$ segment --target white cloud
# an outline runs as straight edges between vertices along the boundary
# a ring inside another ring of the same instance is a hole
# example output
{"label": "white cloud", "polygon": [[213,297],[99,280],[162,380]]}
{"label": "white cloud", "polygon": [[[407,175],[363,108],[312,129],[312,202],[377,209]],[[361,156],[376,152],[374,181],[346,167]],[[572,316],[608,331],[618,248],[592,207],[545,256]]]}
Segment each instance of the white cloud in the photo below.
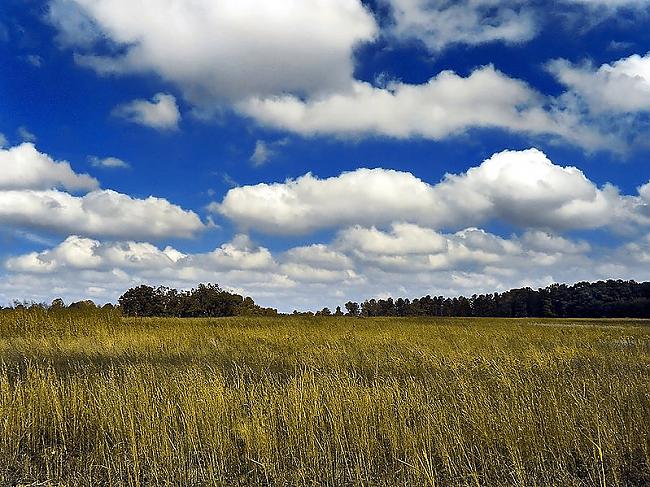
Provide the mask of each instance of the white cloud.
{"label": "white cloud", "polygon": [[433,52],[439,51],[451,44],[463,44],[474,45],[496,41],[511,43],[523,42],[532,39],[537,33],[538,28],[534,12],[524,2],[516,0],[503,1],[487,0],[465,0],[458,2],[450,2],[442,0],[385,0],[391,7],[395,24],[388,30],[395,36],[406,39],[419,39]]}
{"label": "white cloud", "polygon": [[438,228],[460,228],[497,219],[524,228],[560,229],[613,227],[620,228],[650,224],[650,217],[645,214],[643,197],[621,195],[616,187],[608,184],[599,188],[577,168],[554,165],[540,150],[531,149],[523,151],[505,151],[494,155],[480,165],[458,175],[447,174],[439,184],[431,185],[409,173],[383,169],[359,169],[326,179],[319,179],[309,173],[299,178],[281,183],[237,187],[229,190],[220,204],[214,203],[209,208],[227,217],[242,227],[269,233],[298,234],[325,228],[359,225],[366,226],[383,225],[398,221]]}
{"label": "white cloud", "polygon": [[[102,283],[102,288],[95,293],[101,300],[114,300],[130,286],[144,283],[173,285],[182,288],[194,286],[198,282],[216,282],[236,290],[253,289],[262,295],[293,288],[296,284],[286,274],[278,271],[279,266],[266,248],[254,246],[247,236],[238,236],[211,252],[202,254],[186,254],[168,246],[163,249],[146,242],[126,241],[103,241],[72,235],[55,247],[39,252],[32,252],[7,259],[4,264],[7,271],[7,280],[0,282],[0,296],[10,299],[10,292],[15,297],[21,297],[22,292],[30,293],[33,299],[61,295],[79,299],[90,294],[88,289],[97,287],[97,283]],[[50,286],[47,291],[37,289],[36,283]]]}
{"label": "white cloud", "polygon": [[332,249],[323,244],[312,244],[307,246],[295,247],[287,251],[285,255],[286,262],[297,263],[323,269],[334,270],[343,270],[353,266],[351,259],[343,253]]}
{"label": "white cloud", "polygon": [[555,229],[594,228],[621,225],[628,223],[650,223],[639,219],[637,208],[639,204],[638,197],[620,195],[617,187],[607,184],[600,189],[578,169],[571,166],[562,167],[553,163],[540,150],[531,149],[524,151],[504,151],[494,155],[479,166],[459,175],[449,175],[436,187],[436,191],[457,219],[478,222],[493,218],[504,220],[524,228],[550,228]]}
{"label": "white cloud", "polygon": [[643,57],[636,54],[616,61],[611,64],[604,64],[596,69],[589,63],[575,65],[564,59],[558,59],[548,63],[548,69],[558,80],[569,89],[569,93],[577,96],[586,103],[591,112],[598,114],[605,113],[625,113],[646,112],[650,111],[650,52]]}
{"label": "white cloud", "polygon": [[494,266],[507,261],[510,265],[514,265],[514,261],[525,254],[521,246],[516,240],[510,241],[476,228],[468,228],[453,234],[442,234],[430,229],[411,224],[393,223],[389,233],[375,228],[364,228],[359,226],[340,231],[334,244],[335,248],[344,250],[354,256],[357,261],[369,266],[388,272],[425,272],[455,269],[461,270],[471,267]]}
{"label": "white cloud", "polygon": [[640,195],[645,202],[646,204],[650,206],[650,182],[649,182],[638,188],[638,190]]}
{"label": "white cloud", "polygon": [[0,133],[0,149],[1,149],[6,146],[8,141],[7,140],[6,136],[2,133]]}
{"label": "white cloud", "polygon": [[[133,73],[152,72],[180,86],[186,98],[196,105],[202,106],[217,101],[239,99],[252,95],[266,95],[284,92],[311,93],[345,88],[351,79],[353,68],[353,48],[358,42],[370,40],[375,36],[377,29],[374,19],[359,0],[283,0],[271,2],[260,0],[194,0],[190,9],[184,0],[141,0],[136,9],[129,0],[50,0],[49,5],[49,20],[59,29],[61,41],[81,51],[76,60],[102,73]],[[99,38],[109,39],[118,48],[115,55],[98,55],[93,46]]]}
{"label": "white cloud", "polygon": [[26,142],[14,147],[5,149],[0,145],[0,191],[14,189],[29,189],[38,190],[56,188],[64,188],[68,190],[91,190],[96,188],[100,185],[97,180],[86,174],[78,174],[73,171],[68,162],[64,161],[55,161],[46,154],[39,152],[32,143]]}
{"label": "white cloud", "polygon": [[185,256],[169,246],[162,251],[152,244],[131,241],[112,243],[105,243],[92,239],[72,235],[68,237],[60,244],[52,249],[41,252],[33,252],[6,260],[6,267],[10,270],[16,272],[41,273],[52,272],[62,268],[92,270],[108,270],[116,267],[124,269],[145,269],[170,267]]}
{"label": "white cloud", "polygon": [[[190,237],[203,230],[205,226],[196,214],[171,203],[165,199],[152,196],[144,199],[136,198],[110,190],[100,190],[98,181],[86,174],[75,173],[67,161],[55,161],[48,155],[40,152],[30,143],[23,143],[14,147],[0,150],[0,226],[5,225],[13,229],[29,229],[44,230],[60,234],[75,234],[104,236],[157,238],[170,237]],[[87,194],[76,196],[60,189],[71,191],[80,190]]]}
{"label": "white cloud", "polygon": [[[359,0],[282,0],[269,3],[261,0],[194,0],[188,9],[184,0],[141,0],[136,10],[128,0],[49,0],[49,21],[58,29],[60,45],[74,49],[76,62],[101,74],[132,74],[153,73],[179,90],[195,115],[204,119],[231,107],[264,125],[305,135],[417,137],[441,139],[482,128],[493,128],[526,135],[558,138],[590,151],[605,150],[622,153],[630,146],[628,132],[639,132],[634,125],[614,120],[600,121],[591,119],[564,98],[545,97],[520,80],[506,76],[490,66],[479,68],[466,77],[445,70],[421,85],[396,81],[382,88],[354,78],[356,45],[375,40],[381,32],[370,10]],[[381,0],[391,6],[395,22],[388,22],[383,33],[396,38],[418,38],[433,52],[452,44],[479,44],[492,41],[523,42],[533,37],[539,29],[539,20],[548,15],[539,5],[519,0],[463,0],[459,2],[414,0]],[[117,112],[136,122],[159,128],[176,128],[180,115],[174,101],[157,102],[138,100],[118,108]],[[270,145],[256,147],[252,160],[256,165],[268,160]],[[550,15],[567,15],[568,6],[561,3],[550,8]],[[637,5],[643,1],[600,1],[609,5]]]}
{"label": "white cloud", "polygon": [[181,116],[174,96],[169,94],[158,93],[153,96],[151,101],[139,99],[117,106],[113,111],[114,116],[120,117],[132,122],[160,130],[172,130],[177,129]]}
{"label": "white cloud", "polygon": [[283,183],[242,186],[229,190],[221,204],[211,206],[212,211],[218,211],[243,227],[249,227],[269,233],[302,233],[321,228],[399,219],[401,215],[409,215],[425,206],[430,206],[433,201],[428,185],[410,174],[380,169],[360,169],[332,178],[321,180],[309,174]]}
{"label": "white cloud", "polygon": [[210,264],[208,268],[216,266],[221,269],[256,270],[262,271],[272,269],[275,264],[274,260],[269,251],[263,247],[258,247],[253,244],[247,235],[240,234],[234,237],[232,241],[224,244],[205,256]]}
{"label": "white cloud", "polygon": [[384,232],[374,227],[368,228],[357,226],[346,229],[339,233],[339,245],[349,251],[356,251],[366,254],[402,255],[416,254],[438,253],[447,249],[447,240],[434,230],[407,223],[393,223],[391,233]]}
{"label": "white cloud", "polygon": [[[53,248],[12,257],[5,261],[4,266],[12,278],[6,289],[12,286],[18,289],[22,286],[31,287],[34,282],[50,282],[51,294],[72,294],[77,299],[88,293],[87,289],[101,282],[104,289],[98,296],[104,299],[115,301],[128,287],[142,283],[163,284],[184,288],[194,286],[199,282],[217,282],[230,288],[242,291],[247,287],[263,293],[292,288],[296,284],[286,274],[277,271],[278,265],[268,251],[262,247],[253,246],[246,236],[238,236],[208,254],[185,254],[170,246],[163,249],[146,242],[127,241],[107,242],[76,236],[71,236]],[[36,296],[40,292],[35,288],[31,290]],[[0,296],[4,288],[0,284]]]}
{"label": "white cloud", "polygon": [[377,88],[366,82],[355,82],[352,91],[304,100],[292,95],[285,95],[267,98],[252,98],[238,105],[240,111],[252,117],[261,124],[306,135],[326,134],[343,136],[364,135],[380,135],[398,138],[418,137],[441,139],[463,133],[472,128],[498,128],[520,133],[556,136],[592,150],[613,145],[613,141],[581,125],[580,120],[567,111],[563,112],[550,110],[545,107],[546,100],[524,82],[508,77],[490,65],[477,69],[464,78],[451,71],[443,71],[424,84],[416,85],[392,82],[385,88]]}
{"label": "white cloud", "polygon": [[329,284],[336,283],[340,284],[345,282],[349,285],[352,282],[362,280],[354,271],[348,270],[340,270],[315,267],[307,264],[303,264],[292,262],[281,265],[281,270],[287,277],[293,281],[301,283],[301,285],[310,284]]}
{"label": "white cloud", "polygon": [[93,19],[86,15],[84,12],[74,0],[58,0],[49,2],[47,16],[50,22],[58,28],[57,39],[61,45],[68,47],[81,47],[90,48],[94,43],[100,39],[101,35]]}
{"label": "white cloud", "polygon": [[340,248],[323,244],[310,244],[312,245],[291,248],[280,257],[281,263],[279,271],[285,274],[291,279],[305,285],[317,285],[337,283],[340,287],[363,283],[364,278],[356,273],[355,269],[356,265],[352,257],[348,256]]}
{"label": "white cloud", "polygon": [[566,254],[576,254],[589,252],[592,249],[589,243],[583,240],[579,241],[575,241],[556,235],[547,232],[536,230],[538,231],[529,231],[524,233],[521,238],[522,243],[533,250],[550,253],[560,252]]}
{"label": "white cloud", "polygon": [[86,235],[106,235],[122,237],[145,237],[152,238],[173,237],[190,237],[205,228],[194,212],[185,210],[161,198],[151,196],[145,199],[138,199],[110,190],[95,190],[83,196],[75,196],[56,190],[39,191],[33,190],[0,190],[0,223],[21,228],[31,228],[52,231],[58,233],[74,233]]}
{"label": "white cloud", "polygon": [[195,286],[197,282],[216,282],[225,287],[254,297],[256,301],[288,311],[294,308],[317,309],[325,305],[332,307],[348,300],[384,295],[416,297],[427,294],[457,295],[499,291],[524,285],[541,286],[556,281],[571,282],[621,276],[639,279],[650,279],[650,267],[642,264],[648,261],[650,237],[633,240],[612,251],[594,250],[584,243],[554,234],[535,232],[504,238],[476,228],[467,228],[454,233],[442,233],[414,225],[395,223],[386,231],[370,227],[354,227],[341,230],[329,244],[316,244],[294,248],[276,255],[242,235],[208,253],[188,254],[171,247],[161,248],[146,242],[124,241],[114,242],[71,236],[52,248],[11,257],[4,264],[6,271],[0,282],[0,299],[31,298],[50,300],[60,294],[69,300],[92,296],[102,300],[114,300],[129,287],[142,283],[170,285],[179,288]]}
{"label": "white cloud", "polygon": [[621,250],[619,254],[619,259],[627,262],[631,265],[646,265],[650,264],[650,232],[636,241],[630,242],[622,246]]}
{"label": "white cloud", "polygon": [[129,168],[130,166],[128,163],[121,159],[113,157],[100,158],[96,156],[90,156],[89,161],[93,167],[106,168],[112,169],[119,168]]}

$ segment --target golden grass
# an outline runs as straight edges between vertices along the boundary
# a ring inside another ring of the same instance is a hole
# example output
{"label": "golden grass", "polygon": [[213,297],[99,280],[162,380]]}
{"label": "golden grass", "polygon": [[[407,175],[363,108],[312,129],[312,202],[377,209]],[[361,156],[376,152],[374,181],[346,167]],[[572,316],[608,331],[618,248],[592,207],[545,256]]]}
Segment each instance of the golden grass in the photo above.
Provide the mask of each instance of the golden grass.
{"label": "golden grass", "polygon": [[0,312],[0,485],[369,485],[447,486],[650,485],[650,328],[647,321],[593,320],[382,318],[371,319],[321,318],[124,319],[109,312],[31,311]]}

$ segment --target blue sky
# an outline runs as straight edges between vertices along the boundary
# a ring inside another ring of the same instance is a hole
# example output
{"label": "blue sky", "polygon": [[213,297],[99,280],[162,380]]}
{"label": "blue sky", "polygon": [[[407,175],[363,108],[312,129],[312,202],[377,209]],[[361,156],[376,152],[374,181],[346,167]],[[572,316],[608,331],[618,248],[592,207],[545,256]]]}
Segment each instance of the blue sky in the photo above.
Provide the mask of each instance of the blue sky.
{"label": "blue sky", "polygon": [[650,31],[650,2],[643,0],[565,0],[560,2],[383,0],[222,1],[146,0],[8,0],[0,4],[0,301],[92,298],[98,302],[113,301],[126,289],[141,282],[188,288],[199,282],[213,281],[285,311],[343,304],[346,300],[388,295],[463,294],[498,291],[519,286],[611,278],[646,280],[650,277]]}

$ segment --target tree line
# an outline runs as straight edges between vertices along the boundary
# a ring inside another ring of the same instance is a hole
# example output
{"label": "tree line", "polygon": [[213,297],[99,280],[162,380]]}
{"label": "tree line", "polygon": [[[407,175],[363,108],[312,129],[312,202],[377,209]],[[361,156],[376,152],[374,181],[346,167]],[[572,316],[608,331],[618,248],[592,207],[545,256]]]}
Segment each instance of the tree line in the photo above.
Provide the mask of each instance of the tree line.
{"label": "tree line", "polygon": [[[345,312],[338,305],[333,313],[328,307],[316,312],[306,311],[294,311],[293,315],[314,316],[342,316],[363,317],[386,316],[507,317],[617,317],[650,318],[650,282],[608,280],[595,282],[580,282],[573,285],[555,284],[535,290],[529,287],[514,289],[501,293],[475,294],[470,297],[425,296],[413,299],[404,298],[368,299],[360,303],[349,300],[344,306]],[[195,317],[212,317],[245,315],[274,316],[279,314],[276,309],[261,307],[250,297],[246,297],[224,290],[216,284],[199,284],[196,288],[186,291],[179,291],[170,287],[141,285],[127,290],[119,299],[119,305],[105,304],[102,309],[114,309],[126,316]],[[65,309],[86,311],[98,308],[92,300],[77,301],[66,306],[62,299],[57,298],[51,304],[15,301],[11,309],[41,308],[55,310]]]}
{"label": "tree line", "polygon": [[89,299],[73,302],[67,305],[64,302],[62,298],[55,298],[49,305],[45,302],[23,301],[14,300],[12,306],[4,307],[0,306],[0,310],[26,310],[41,309],[54,311],[65,310],[72,310],[81,312],[95,310],[119,310],[119,306],[109,303],[99,306]]}
{"label": "tree line", "polygon": [[155,288],[147,285],[142,285],[129,289],[119,298],[119,305],[123,315],[145,317],[149,316],[168,317],[219,317],[241,315],[257,315],[270,316],[278,314],[276,309],[262,307],[256,304],[251,297],[246,297],[224,290],[217,284],[200,284],[195,288],[188,291],[179,291],[172,288],[161,286]]}
{"label": "tree line", "polygon": [[[650,318],[650,282],[638,283],[634,281],[608,280],[595,282],[579,282],[573,285],[555,284],[535,290],[529,287],[514,289],[501,293],[474,295],[468,298],[463,296],[451,298],[429,295],[411,300],[402,298],[372,299],[359,303],[350,301],[345,304],[346,315],[366,317],[379,316],[423,316],[498,317],[625,317]],[[315,314],[328,315],[333,314],[327,307]]]}

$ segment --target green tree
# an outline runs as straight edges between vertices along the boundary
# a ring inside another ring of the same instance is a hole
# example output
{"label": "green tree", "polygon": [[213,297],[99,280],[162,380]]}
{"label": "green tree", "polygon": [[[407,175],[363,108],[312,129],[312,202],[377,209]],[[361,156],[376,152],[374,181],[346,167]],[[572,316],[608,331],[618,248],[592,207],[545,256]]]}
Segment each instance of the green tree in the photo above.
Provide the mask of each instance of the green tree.
{"label": "green tree", "polygon": [[358,303],[353,301],[349,301],[344,305],[347,311],[346,315],[355,317],[359,316],[360,312],[360,307]]}

